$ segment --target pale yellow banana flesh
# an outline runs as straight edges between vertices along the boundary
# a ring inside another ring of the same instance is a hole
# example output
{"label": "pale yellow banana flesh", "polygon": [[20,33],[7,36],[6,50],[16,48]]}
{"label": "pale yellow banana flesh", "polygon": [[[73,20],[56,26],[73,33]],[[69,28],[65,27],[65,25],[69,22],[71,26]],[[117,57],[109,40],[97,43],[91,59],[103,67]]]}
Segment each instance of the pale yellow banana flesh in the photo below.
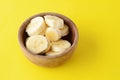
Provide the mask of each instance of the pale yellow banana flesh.
{"label": "pale yellow banana flesh", "polygon": [[61,37],[68,35],[69,31],[69,27],[65,24],[64,25],[64,21],[60,18],[56,16],[55,16],[48,15],[44,16],[44,20],[43,17],[37,17],[33,18],[27,26],[26,29],[27,34],[30,36],[26,41],[26,46],[28,50],[35,54],[40,54],[45,53],[47,57],[48,56],[60,55],[58,54],[60,54],[71,46],[71,43],[70,42],[66,40],[62,40]]}
{"label": "pale yellow banana flesh", "polygon": [[52,41],[56,41],[60,39],[61,37],[61,35],[60,30],[59,30],[52,28],[47,28],[45,34],[48,40]]}
{"label": "pale yellow banana flesh", "polygon": [[60,52],[50,51],[46,53],[46,56],[53,56],[61,54],[63,52]]}
{"label": "pale yellow banana flesh", "polygon": [[68,35],[69,31],[69,27],[65,24],[63,28],[64,29],[60,29],[62,37],[63,36],[64,36]]}
{"label": "pale yellow banana flesh", "polygon": [[46,27],[47,27],[43,18],[41,17],[37,17],[33,18],[27,26],[26,29],[26,31],[29,36],[38,35],[44,35]]}
{"label": "pale yellow banana flesh", "polygon": [[47,37],[45,37],[41,35],[37,35],[29,37],[26,41],[26,45],[27,49],[35,54],[40,54],[48,48],[48,42],[46,38]]}
{"label": "pale yellow banana flesh", "polygon": [[51,44],[49,40],[47,40],[48,42],[47,49],[44,51],[42,52],[44,53],[48,52],[51,48]]}
{"label": "pale yellow banana flesh", "polygon": [[60,18],[56,16],[47,15],[45,16],[44,16],[46,24],[50,27],[58,29],[62,29],[64,27],[64,23],[63,19]]}
{"label": "pale yellow banana flesh", "polygon": [[61,52],[63,52],[71,46],[71,44],[66,40],[64,40],[60,39],[60,40],[53,42],[52,41],[51,47],[51,51],[49,51],[45,54],[48,56],[53,56],[58,55],[63,53]]}
{"label": "pale yellow banana flesh", "polygon": [[71,45],[69,41],[60,39],[60,40],[53,42],[52,43],[51,47],[52,51],[58,52],[63,51],[69,48]]}

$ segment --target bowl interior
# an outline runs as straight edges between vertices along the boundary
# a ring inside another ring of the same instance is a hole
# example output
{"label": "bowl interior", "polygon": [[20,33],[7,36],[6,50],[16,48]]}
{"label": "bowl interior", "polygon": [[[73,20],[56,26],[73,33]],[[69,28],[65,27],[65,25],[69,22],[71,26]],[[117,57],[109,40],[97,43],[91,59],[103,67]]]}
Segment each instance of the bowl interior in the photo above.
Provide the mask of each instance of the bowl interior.
{"label": "bowl interior", "polygon": [[74,47],[76,44],[78,36],[76,26],[75,25],[71,20],[64,16],[60,14],[52,13],[41,13],[39,14],[38,14],[27,19],[21,26],[19,32],[19,41],[23,48],[24,47],[27,51],[26,44],[25,46],[26,39],[28,36],[26,32],[25,31],[25,30],[27,26],[30,22],[32,18],[39,16],[44,17],[42,16],[48,15],[52,15],[57,16],[63,19],[65,24],[69,26],[69,34],[66,36],[61,38],[67,40],[71,43],[72,46],[70,48]]}

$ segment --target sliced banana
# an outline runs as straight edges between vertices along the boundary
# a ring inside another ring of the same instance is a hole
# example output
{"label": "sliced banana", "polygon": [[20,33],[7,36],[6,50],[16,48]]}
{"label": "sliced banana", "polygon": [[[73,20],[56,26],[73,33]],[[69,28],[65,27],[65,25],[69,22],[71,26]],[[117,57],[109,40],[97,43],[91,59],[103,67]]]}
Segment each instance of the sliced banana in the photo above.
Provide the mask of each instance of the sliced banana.
{"label": "sliced banana", "polygon": [[64,29],[60,29],[61,31],[61,35],[64,36],[68,35],[69,31],[69,27],[65,24],[63,28]]}
{"label": "sliced banana", "polygon": [[69,41],[60,39],[60,40],[53,42],[52,41],[51,50],[56,52],[60,52],[64,51],[64,50],[69,48],[71,45]]}
{"label": "sliced banana", "polygon": [[53,56],[61,54],[63,52],[60,52],[50,51],[46,53],[46,56]]}
{"label": "sliced banana", "polygon": [[44,16],[46,23],[49,27],[55,28],[58,29],[62,29],[64,27],[64,23],[63,19],[59,18],[60,17],[49,15],[45,15],[47,16]]}
{"label": "sliced banana", "polygon": [[32,19],[28,25],[27,25],[26,30],[27,34],[31,37],[28,37],[26,40],[26,45],[27,49],[35,54],[41,54],[45,53],[48,56],[52,56],[60,54],[71,46],[71,43],[70,42],[66,40],[62,40],[61,37],[68,35],[69,31],[69,27],[65,24],[64,23],[63,19],[59,18],[60,17],[50,15],[46,15],[46,17],[45,15],[43,20],[43,17],[36,17]]}
{"label": "sliced banana", "polygon": [[34,53],[35,54],[43,54],[41,53],[47,49],[49,44],[46,38],[47,37],[45,37],[41,35],[37,35],[29,37],[26,41],[26,45],[27,49]]}
{"label": "sliced banana", "polygon": [[44,35],[46,27],[47,27],[43,18],[41,17],[37,17],[33,18],[27,26],[26,29],[26,31],[29,36],[38,35]]}
{"label": "sliced banana", "polygon": [[42,53],[45,53],[49,51],[50,51],[51,47],[51,44],[49,40],[48,41],[48,45],[47,49]]}
{"label": "sliced banana", "polygon": [[60,39],[61,38],[61,34],[60,30],[52,28],[47,28],[45,33],[45,37],[46,36],[48,40],[52,41],[56,41]]}

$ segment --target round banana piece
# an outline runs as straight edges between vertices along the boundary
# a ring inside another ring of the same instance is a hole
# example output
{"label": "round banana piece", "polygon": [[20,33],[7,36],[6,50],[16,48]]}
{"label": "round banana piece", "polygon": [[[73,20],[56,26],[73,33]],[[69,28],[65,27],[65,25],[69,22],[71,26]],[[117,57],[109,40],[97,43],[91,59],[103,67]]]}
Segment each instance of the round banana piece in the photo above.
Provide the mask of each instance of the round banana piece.
{"label": "round banana piece", "polygon": [[53,56],[61,54],[63,52],[60,52],[50,51],[46,53],[46,56]]}
{"label": "round banana piece", "polygon": [[65,24],[63,28],[64,29],[60,29],[61,31],[61,35],[64,36],[68,35],[69,31],[69,27]]}
{"label": "round banana piece", "polygon": [[34,53],[35,54],[42,54],[42,52],[46,50],[48,48],[48,44],[49,45],[47,40],[46,37],[45,37],[41,35],[37,35],[29,37],[26,41],[26,45],[27,49]]}
{"label": "round banana piece", "polygon": [[47,16],[44,16],[46,24],[50,27],[58,29],[62,29],[64,27],[64,23],[63,19],[59,18],[60,17],[49,15],[45,15]]}
{"label": "round banana piece", "polygon": [[51,44],[49,40],[47,40],[48,42],[48,46],[46,50],[42,52],[45,53],[47,52],[50,51],[51,47]]}
{"label": "round banana piece", "polygon": [[43,18],[41,17],[37,17],[33,18],[27,26],[26,29],[26,31],[29,36],[38,35],[44,35],[46,27],[47,27]]}
{"label": "round banana piece", "polygon": [[64,50],[69,48],[71,45],[69,41],[60,39],[60,40],[53,42],[52,41],[51,50],[56,52],[60,52],[64,51]]}
{"label": "round banana piece", "polygon": [[61,38],[61,34],[60,30],[52,28],[47,28],[45,34],[45,35],[49,41],[56,41],[60,39]]}

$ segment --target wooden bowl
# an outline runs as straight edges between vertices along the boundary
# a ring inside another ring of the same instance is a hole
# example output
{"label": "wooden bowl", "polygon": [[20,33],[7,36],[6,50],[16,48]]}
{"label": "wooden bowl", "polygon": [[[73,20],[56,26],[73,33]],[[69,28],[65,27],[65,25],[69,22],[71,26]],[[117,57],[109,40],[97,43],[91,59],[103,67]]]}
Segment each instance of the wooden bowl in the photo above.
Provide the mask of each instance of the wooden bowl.
{"label": "wooden bowl", "polygon": [[[68,18],[60,14],[48,12],[44,13],[41,13],[33,16],[29,18],[25,21],[24,22],[20,27],[19,31],[18,32],[18,40],[21,48],[26,57],[32,62],[38,65],[48,67],[54,67],[60,65],[70,58],[72,56],[73,52],[75,49],[77,45],[78,39],[78,31],[75,24]],[[26,32],[25,31],[26,27],[30,22],[31,19],[38,16],[42,16],[42,17],[46,15],[52,15],[57,16],[63,19],[65,24],[69,26],[69,34],[65,37],[62,38],[65,39],[69,41],[70,41],[71,45],[71,47],[66,50],[61,54],[60,55],[50,56],[40,55],[34,54],[27,49],[25,43],[26,39],[28,36]]]}

